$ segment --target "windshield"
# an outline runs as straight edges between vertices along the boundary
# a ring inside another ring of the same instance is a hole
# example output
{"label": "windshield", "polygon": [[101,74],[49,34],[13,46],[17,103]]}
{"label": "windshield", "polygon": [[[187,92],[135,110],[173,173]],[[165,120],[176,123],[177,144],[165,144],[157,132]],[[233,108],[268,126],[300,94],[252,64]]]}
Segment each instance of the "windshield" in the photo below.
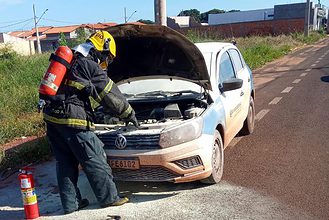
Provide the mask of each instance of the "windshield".
{"label": "windshield", "polygon": [[127,96],[128,97],[148,94],[153,95],[151,94],[157,95],[165,93],[188,93],[186,92],[195,93],[200,93],[204,91],[204,89],[200,86],[194,83],[182,80],[172,79],[173,80],[167,79],[146,79],[144,80],[134,81],[129,83],[125,83],[118,86],[121,92]]}

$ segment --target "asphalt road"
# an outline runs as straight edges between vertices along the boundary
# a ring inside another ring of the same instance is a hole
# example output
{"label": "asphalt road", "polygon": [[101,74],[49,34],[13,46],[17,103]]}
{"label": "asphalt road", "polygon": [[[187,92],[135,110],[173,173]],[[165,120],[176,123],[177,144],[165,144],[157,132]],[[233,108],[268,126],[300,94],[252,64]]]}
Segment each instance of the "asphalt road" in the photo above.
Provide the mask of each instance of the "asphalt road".
{"label": "asphalt road", "polygon": [[[327,93],[329,89],[329,37],[315,45],[306,47],[270,64],[254,73],[256,88],[256,117],[257,121],[254,135],[235,138],[225,152],[225,163],[224,174],[222,182],[216,185],[209,186],[198,183],[177,184],[165,183],[157,184],[135,183],[118,183],[119,191],[130,196],[132,202],[123,206],[100,209],[95,200],[85,177],[82,173],[78,184],[82,187],[83,194],[93,203],[88,209],[64,216],[62,214],[55,177],[54,162],[49,162],[36,167],[37,191],[42,219],[115,219],[115,216],[120,216],[124,219],[302,219],[329,219],[329,142],[327,138],[329,131],[329,97]],[[20,219],[24,217],[17,178],[13,176],[0,183],[0,219]]]}

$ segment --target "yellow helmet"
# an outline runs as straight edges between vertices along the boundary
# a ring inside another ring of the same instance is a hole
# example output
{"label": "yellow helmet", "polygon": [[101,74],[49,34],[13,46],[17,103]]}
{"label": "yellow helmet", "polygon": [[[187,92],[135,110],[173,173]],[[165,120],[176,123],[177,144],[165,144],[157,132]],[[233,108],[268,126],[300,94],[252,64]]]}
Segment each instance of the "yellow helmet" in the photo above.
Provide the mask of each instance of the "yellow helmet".
{"label": "yellow helmet", "polygon": [[116,45],[115,41],[113,37],[109,32],[105,31],[98,31],[92,35],[88,40],[92,42],[95,48],[99,51],[109,51],[113,57],[113,59],[116,55]]}

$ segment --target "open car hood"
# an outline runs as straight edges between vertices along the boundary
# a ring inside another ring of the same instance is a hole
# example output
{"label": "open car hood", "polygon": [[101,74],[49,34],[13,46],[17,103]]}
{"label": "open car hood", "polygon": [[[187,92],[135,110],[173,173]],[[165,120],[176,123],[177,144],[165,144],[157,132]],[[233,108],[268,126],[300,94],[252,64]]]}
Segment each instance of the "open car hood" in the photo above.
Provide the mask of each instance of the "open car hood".
{"label": "open car hood", "polygon": [[107,31],[111,33],[116,42],[117,48],[117,56],[109,67],[108,73],[110,78],[117,83],[124,80],[135,81],[141,77],[148,78],[179,78],[194,82],[202,86],[206,89],[211,89],[210,79],[205,61],[203,55],[197,47],[183,35],[165,26],[151,25],[135,25],[129,24],[127,25],[121,25],[107,28]]}

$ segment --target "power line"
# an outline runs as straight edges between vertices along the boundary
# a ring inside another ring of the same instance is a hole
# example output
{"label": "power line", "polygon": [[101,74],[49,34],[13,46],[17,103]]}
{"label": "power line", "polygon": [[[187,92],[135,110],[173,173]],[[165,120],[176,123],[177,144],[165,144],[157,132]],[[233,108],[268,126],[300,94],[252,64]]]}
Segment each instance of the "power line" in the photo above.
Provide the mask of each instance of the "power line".
{"label": "power line", "polygon": [[50,21],[60,23],[75,24],[77,24],[77,22],[72,22],[62,21],[51,19],[41,18],[41,20]]}
{"label": "power line", "polygon": [[27,22],[31,20],[33,20],[33,18],[32,18],[19,22],[15,23],[4,26],[0,26],[0,28],[5,28],[13,26]]}
{"label": "power line", "polygon": [[[59,23],[70,24],[75,24],[77,25],[81,23],[81,22],[64,21],[62,21],[53,19],[41,18],[41,20],[50,21]],[[121,18],[113,19],[114,20],[121,20],[125,17],[119,17]],[[86,23],[95,23],[95,22],[83,22]],[[110,22],[112,20],[108,20],[108,18],[106,22]],[[99,21],[96,22],[97,24],[98,22],[103,23]],[[133,16],[132,18],[134,18]]]}
{"label": "power line", "polygon": [[21,20],[8,21],[4,22],[0,22],[0,24],[4,24],[13,23],[19,22],[27,20],[28,19],[19,19]]}
{"label": "power line", "polygon": [[29,21],[31,22],[28,22],[21,27],[20,30],[22,30],[28,25],[32,23],[34,21]]}

